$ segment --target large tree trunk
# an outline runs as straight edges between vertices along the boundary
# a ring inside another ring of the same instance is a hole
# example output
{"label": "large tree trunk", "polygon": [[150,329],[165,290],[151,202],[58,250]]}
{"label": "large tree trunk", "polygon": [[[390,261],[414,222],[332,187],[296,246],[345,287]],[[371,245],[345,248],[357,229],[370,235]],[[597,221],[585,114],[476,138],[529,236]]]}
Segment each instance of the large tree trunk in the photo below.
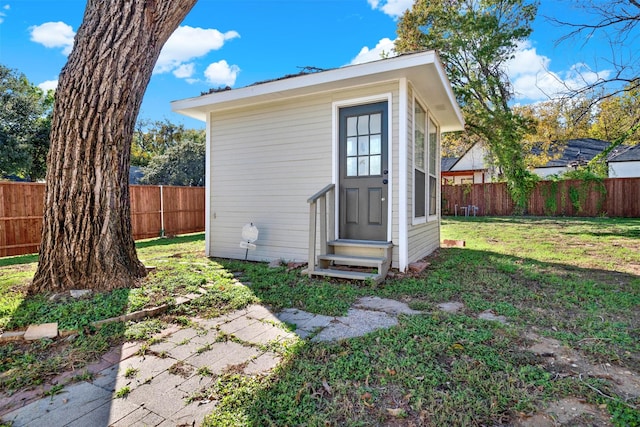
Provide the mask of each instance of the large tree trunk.
{"label": "large tree trunk", "polygon": [[132,235],[128,179],[131,139],[143,96],[162,46],[194,5],[197,0],[88,0],[83,21],[76,35],[74,48],[60,75],[53,112],[50,149],[47,161],[45,208],[39,264],[29,292],[59,292],[71,289],[106,290],[129,286],[145,274],[145,268],[137,257]]}

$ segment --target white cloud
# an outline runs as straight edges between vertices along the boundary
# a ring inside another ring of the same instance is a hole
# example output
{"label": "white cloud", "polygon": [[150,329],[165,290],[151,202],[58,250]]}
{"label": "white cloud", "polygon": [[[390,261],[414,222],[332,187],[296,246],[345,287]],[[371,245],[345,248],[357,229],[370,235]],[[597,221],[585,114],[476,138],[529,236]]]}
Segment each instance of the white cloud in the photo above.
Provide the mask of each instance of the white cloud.
{"label": "white cloud", "polygon": [[183,64],[181,65],[173,71],[173,74],[178,78],[185,78],[187,79],[192,77],[195,71],[195,64],[193,63],[189,63],[187,64]]}
{"label": "white cloud", "polygon": [[366,46],[362,48],[355,58],[351,61],[351,65],[374,61],[379,60],[383,58],[383,56],[395,56],[394,43],[395,41],[388,38],[382,38],[373,49],[370,49]]}
{"label": "white cloud", "polygon": [[408,9],[412,7],[414,0],[367,0],[372,9],[376,9],[380,10],[384,13],[394,18],[398,18]]}
{"label": "white cloud", "polygon": [[208,66],[204,73],[206,78],[209,83],[229,86],[233,86],[240,70],[240,68],[236,65],[229,65],[224,59]]}
{"label": "white cloud", "polygon": [[223,33],[215,29],[210,29],[196,28],[188,26],[181,26],[174,32],[165,44],[161,52],[153,73],[164,73],[173,71],[192,60],[205,56],[211,51],[220,49],[228,39],[230,40],[241,36],[235,31],[230,31]]}
{"label": "white cloud", "polygon": [[7,4],[2,7],[2,11],[0,11],[0,23],[1,25],[4,21],[4,18],[7,16],[5,12],[3,11],[6,11],[10,10],[10,5]]}
{"label": "white cloud", "polygon": [[596,81],[600,78],[606,78],[611,74],[607,69],[599,73],[594,72],[585,64],[574,64],[569,70],[561,71],[551,71],[551,59],[546,56],[539,54],[529,41],[520,44],[514,58],[506,65],[506,71],[513,86],[516,100],[540,101],[561,96],[568,91],[582,88]]}
{"label": "white cloud", "polygon": [[41,89],[46,93],[50,90],[54,90],[56,89],[58,84],[58,80],[48,80],[36,85]]}
{"label": "white cloud", "polygon": [[57,22],[48,22],[37,26],[33,26],[29,28],[31,35],[31,41],[41,44],[48,48],[62,48],[62,53],[68,56],[72,49],[74,41],[75,33],[72,27],[65,23],[59,21]]}

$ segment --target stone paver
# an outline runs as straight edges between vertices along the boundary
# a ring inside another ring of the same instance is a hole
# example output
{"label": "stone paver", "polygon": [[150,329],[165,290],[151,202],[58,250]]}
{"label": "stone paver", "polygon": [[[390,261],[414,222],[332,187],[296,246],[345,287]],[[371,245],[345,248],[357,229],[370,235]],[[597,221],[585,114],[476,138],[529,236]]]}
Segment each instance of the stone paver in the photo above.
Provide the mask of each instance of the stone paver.
{"label": "stone paver", "polygon": [[333,341],[360,336],[374,331],[378,329],[396,326],[398,323],[397,317],[381,312],[357,309],[349,309],[347,316],[337,318],[328,326],[321,331],[310,340],[315,342],[326,341]]}
{"label": "stone paver", "polygon": [[[199,425],[207,414],[213,410],[218,402],[205,400],[187,404],[185,398],[212,385],[214,378],[197,374],[199,368],[207,367],[212,373],[220,374],[230,369],[249,375],[265,374],[281,362],[281,356],[276,353],[264,350],[262,346],[270,342],[312,337],[313,341],[329,341],[359,336],[381,328],[392,327],[398,323],[397,315],[412,315],[421,313],[400,302],[374,297],[360,298],[346,316],[336,317],[319,315],[296,309],[286,309],[276,314],[264,306],[254,305],[229,313],[214,319],[193,319],[198,326],[181,328],[172,326],[156,335],[162,341],[151,346],[144,356],[137,355],[140,343],[128,343],[107,353],[88,369],[96,374],[92,382],[81,382],[65,386],[61,393],[51,397],[34,400],[35,392],[15,393],[14,398],[2,396],[0,403],[6,403],[5,407],[0,407],[3,421],[12,422],[14,427],[44,425],[86,426],[101,425],[126,426],[143,425],[166,426],[187,425]],[[114,398],[115,392],[128,386],[131,392],[124,398]],[[223,332],[234,336],[243,343],[230,340],[217,342]],[[295,333],[289,332],[281,326],[281,321],[296,325]],[[125,377],[128,367],[138,371],[130,378]]]}
{"label": "stone paver", "polygon": [[24,340],[29,341],[36,340],[44,338],[53,338],[57,337],[58,333],[58,323],[45,323],[47,324],[30,325],[27,329],[23,336]]}
{"label": "stone paver", "polygon": [[355,302],[354,307],[367,310],[381,311],[393,315],[405,314],[408,315],[414,315],[421,314],[422,312],[409,308],[407,304],[395,300],[379,298],[380,297],[361,297]]}
{"label": "stone paver", "polygon": [[463,304],[459,302],[447,302],[439,304],[438,305],[439,310],[450,313],[456,313],[464,308],[464,304]]}

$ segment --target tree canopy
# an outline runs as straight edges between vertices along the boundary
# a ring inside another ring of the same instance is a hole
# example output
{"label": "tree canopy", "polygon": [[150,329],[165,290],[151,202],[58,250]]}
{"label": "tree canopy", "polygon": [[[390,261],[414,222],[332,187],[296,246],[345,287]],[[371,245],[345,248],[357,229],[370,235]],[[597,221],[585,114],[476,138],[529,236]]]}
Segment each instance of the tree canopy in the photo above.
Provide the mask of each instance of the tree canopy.
{"label": "tree canopy", "polygon": [[531,33],[531,24],[537,12],[537,3],[529,3],[524,0],[417,0],[399,21],[395,48],[397,52],[406,52],[433,48],[438,51],[442,59],[454,92],[463,112],[468,134],[478,137],[486,143],[509,186],[512,197],[520,209],[525,210],[529,191],[533,188],[532,181],[536,179],[526,168],[521,142],[524,136],[533,129],[531,121],[511,109],[509,102],[512,97],[512,89],[505,71],[507,62],[513,57],[519,42],[525,40]]}
{"label": "tree canopy", "polygon": [[204,186],[205,180],[205,144],[204,131],[201,131],[195,139],[184,139],[171,146],[163,153],[152,158],[148,164],[142,168],[143,176],[140,183],[147,184],[154,184],[188,186]]}
{"label": "tree canopy", "polygon": [[46,167],[46,157],[49,145],[49,138],[53,100],[53,92],[44,93],[41,89],[29,82],[25,75],[0,65],[0,120],[0,150],[2,154],[0,158],[0,176],[12,175],[32,181],[44,178]]}

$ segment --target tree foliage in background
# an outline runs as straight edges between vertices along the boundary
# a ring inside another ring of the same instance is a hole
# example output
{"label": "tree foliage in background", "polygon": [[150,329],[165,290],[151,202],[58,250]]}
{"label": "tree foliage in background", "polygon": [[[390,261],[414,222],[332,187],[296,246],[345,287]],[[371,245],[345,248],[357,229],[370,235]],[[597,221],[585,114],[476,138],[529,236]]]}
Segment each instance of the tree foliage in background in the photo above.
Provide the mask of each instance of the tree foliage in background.
{"label": "tree foliage in background", "polygon": [[138,120],[133,136],[131,151],[131,164],[135,166],[147,166],[151,160],[156,156],[164,154],[168,149],[183,141],[187,140],[204,142],[205,134],[203,130],[187,129],[181,124],[174,124],[167,119],[154,121],[146,119]]}
{"label": "tree foliage in background", "polygon": [[395,50],[400,53],[429,49],[434,49],[439,52],[458,102],[464,114],[467,132],[485,141],[510,190],[511,195],[520,211],[525,211],[528,197],[535,184],[536,177],[527,170],[521,142],[532,127],[531,121],[511,109],[509,102],[512,97],[512,89],[505,71],[507,62],[513,57],[518,44],[529,36],[532,30],[530,25],[537,13],[537,3],[529,3],[523,0],[417,0],[411,9],[407,10],[399,22]]}
{"label": "tree foliage in background", "polygon": [[165,185],[192,186],[204,186],[205,178],[205,150],[204,131],[201,131],[202,137],[201,139],[197,133],[198,138],[192,139],[183,139],[166,149],[163,154],[158,155],[152,158],[148,164],[142,168],[143,176],[140,182],[144,184]]}
{"label": "tree foliage in background", "polygon": [[46,157],[49,146],[49,138],[53,100],[53,92],[45,93],[39,88],[29,82],[25,76],[0,64],[0,131],[0,176],[13,175],[26,179],[34,181],[44,178],[46,169]]}

